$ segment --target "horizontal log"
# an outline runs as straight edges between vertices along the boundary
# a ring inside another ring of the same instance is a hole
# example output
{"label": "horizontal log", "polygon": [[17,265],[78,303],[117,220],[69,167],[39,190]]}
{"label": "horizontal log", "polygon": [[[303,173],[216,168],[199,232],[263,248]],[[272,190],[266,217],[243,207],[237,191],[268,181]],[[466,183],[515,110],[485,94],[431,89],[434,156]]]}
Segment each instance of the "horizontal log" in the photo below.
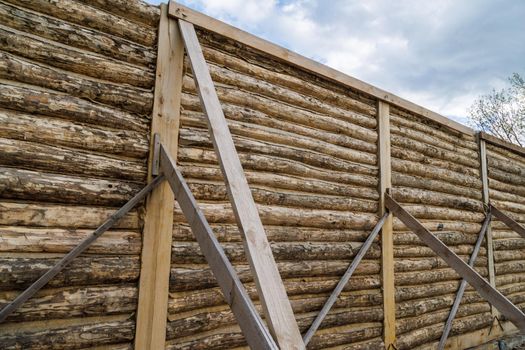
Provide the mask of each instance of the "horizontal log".
{"label": "horizontal log", "polygon": [[420,158],[424,156],[463,166],[477,170],[479,167],[479,160],[476,158],[467,157],[456,152],[441,148],[427,143],[412,139],[408,137],[396,134],[391,134],[391,145],[401,150],[411,150],[411,156],[415,156],[418,152]]}
{"label": "horizontal log", "polygon": [[524,248],[522,248],[518,250],[504,251],[495,250],[494,253],[494,258],[495,262],[500,262],[516,260],[525,260],[525,251],[521,250]]}
{"label": "horizontal log", "polygon": [[[514,194],[513,192],[503,192],[493,189],[489,189],[489,193],[493,195],[490,200],[494,200],[498,202],[504,202],[504,205],[508,203],[508,202],[521,204],[521,205],[525,204],[525,197],[518,194]],[[509,206],[512,207],[512,204]]]}
{"label": "horizontal log", "polygon": [[509,162],[509,158],[507,155],[503,160],[498,157],[493,157],[490,151],[487,156],[487,162],[489,169],[498,169],[502,172],[519,176],[525,176],[525,165],[521,165],[520,163],[514,162]]}
{"label": "horizontal log", "polygon": [[[156,44],[156,36],[155,27],[139,25],[107,11],[100,10],[91,6],[86,5],[82,2],[69,0],[55,0],[51,3],[44,0],[6,0],[11,3],[44,14],[86,27],[127,39],[140,44],[152,47]],[[114,5],[111,12],[116,10]]]}
{"label": "horizontal log", "polygon": [[[396,285],[409,285],[429,283],[441,281],[452,281],[456,280],[460,278],[458,274],[451,268],[445,268],[441,269],[428,271],[423,274],[419,271],[396,273]],[[483,276],[487,276],[487,268],[480,267],[475,270]]]}
{"label": "horizontal log", "polygon": [[[222,305],[224,305],[224,300],[215,297],[214,288],[202,290],[196,290],[185,292],[170,293],[170,297],[168,307],[168,317],[170,320],[177,319],[182,312]],[[349,308],[374,306],[380,304],[382,299],[382,295],[380,290],[364,290],[341,293],[335,304],[335,308]],[[291,297],[290,301],[294,310],[320,310],[329,296],[328,292],[327,293],[313,294],[299,295]],[[249,295],[252,300],[258,300],[258,295],[253,283],[245,283]]]}
{"label": "horizontal log", "polygon": [[519,261],[508,261],[499,263],[495,263],[495,268],[496,274],[502,274],[500,275],[511,273],[521,273],[525,272],[525,261],[521,261],[517,260]]}
{"label": "horizontal log", "polygon": [[[488,156],[492,156],[499,157],[504,160],[508,159],[512,159],[513,161],[512,163],[521,167],[525,167],[525,161],[523,153],[518,153],[513,150],[508,148],[504,146],[495,145],[489,142],[487,144]],[[485,136],[487,135],[482,135]]]}
{"label": "horizontal log", "polygon": [[[408,258],[415,257],[413,258],[422,257],[426,257],[435,256],[435,254],[431,248],[424,246],[400,246],[395,247],[395,256],[401,258]],[[456,245],[457,246],[448,247],[458,255],[467,255],[471,253],[473,249],[473,245]],[[479,255],[484,256],[486,252],[483,247]]]}
{"label": "horizontal log", "polygon": [[414,114],[414,113],[403,110],[393,105],[390,111],[391,119],[397,124],[431,135],[448,143],[472,150],[477,152],[478,149],[476,137],[472,134],[468,134],[461,131],[452,129],[445,125]]}
{"label": "horizontal log", "polygon": [[134,336],[134,320],[129,320],[130,314],[104,317],[86,318],[54,321],[53,323],[49,321],[42,321],[27,323],[22,327],[12,327],[15,325],[4,325],[0,326],[0,339],[3,349],[9,350],[22,349],[38,350],[51,349],[75,349],[93,346],[100,346],[123,342],[132,340]]}
{"label": "horizontal log", "polygon": [[[451,307],[456,297],[454,293],[451,293],[446,295],[437,295],[427,299],[420,299],[405,301],[396,304],[396,318],[400,321],[404,318],[408,318],[407,322],[409,322],[410,318],[424,314],[434,314],[438,311],[443,311],[447,312],[443,316],[442,320],[437,320],[433,323],[437,323],[446,320]],[[473,306],[477,303],[481,303],[486,308],[481,311],[490,311],[490,305],[474,291],[464,293],[462,301],[463,305]],[[413,329],[418,328],[415,324]],[[475,310],[478,310],[476,306]]]}
{"label": "horizontal log", "polygon": [[87,78],[83,76],[27,60],[4,52],[0,52],[0,78],[11,80],[34,85],[66,93],[70,95],[92,101],[98,102],[133,113],[147,115],[151,114],[153,96],[151,92],[146,90]]}
{"label": "horizontal log", "polygon": [[[253,185],[259,185],[277,189],[286,189],[298,192],[314,193],[341,196],[355,197],[370,200],[376,200],[379,196],[376,187],[370,185],[378,180],[362,175],[354,175],[332,170],[328,171],[304,165],[299,162],[263,155],[240,153],[239,156],[249,183]],[[213,151],[194,148],[179,148],[179,169],[188,180],[192,179],[225,182],[219,167],[216,163],[216,156]]]}
{"label": "horizontal log", "polygon": [[[33,253],[68,253],[85,238],[92,234],[93,230],[81,229],[33,228],[35,227],[11,226],[0,226],[0,252]],[[85,253],[90,254],[119,255],[140,254],[141,248],[141,236],[139,232],[135,231],[131,231],[115,230],[113,229],[106,232],[99,238],[89,246]]]}
{"label": "horizontal log", "polygon": [[[478,234],[481,228],[481,223],[462,222],[441,220],[438,219],[433,221],[429,220],[423,220],[422,225],[430,231],[435,231],[434,234],[441,234],[438,232],[442,232],[446,237],[450,231],[454,234]],[[417,236],[411,232],[413,232],[405,226],[398,218],[394,218],[393,222],[394,230],[399,233],[404,232],[409,232],[411,236],[409,243],[413,241]],[[402,239],[406,238],[408,236],[398,236]],[[395,241],[397,239],[396,235],[393,236]],[[416,240],[419,241],[419,238]]]}
{"label": "horizontal log", "polygon": [[423,165],[416,162],[402,160],[397,158],[392,158],[392,171],[437,180],[441,180],[452,184],[469,188],[481,190],[481,179],[469,176],[459,173],[434,166],[428,165]]}
{"label": "horizontal log", "polygon": [[499,199],[506,200],[506,196],[505,195],[498,197],[499,192],[508,193],[521,196],[521,197],[525,196],[525,189],[523,186],[519,186],[502,182],[496,179],[490,178],[489,175],[490,183],[490,187],[489,191],[491,199],[494,193],[495,199]]}
{"label": "horizontal log", "polygon": [[[297,123],[304,126],[342,134],[364,141],[372,142],[377,139],[377,134],[372,130],[328,116],[287,105],[258,95],[249,93],[229,87],[216,85],[217,93],[222,106],[231,104],[266,114],[280,120]],[[195,96],[193,79],[185,75],[181,102],[185,109],[196,111],[201,111],[201,106]]]}
{"label": "horizontal log", "polygon": [[[323,228],[350,229],[362,230],[361,229],[371,230],[378,220],[377,215],[373,215],[364,213],[342,212],[335,212],[327,210],[302,209],[296,208],[289,208],[274,206],[258,205],[258,210],[263,224],[268,225],[297,226],[301,226]],[[210,223],[234,223],[235,219],[230,204],[200,203],[201,209]],[[174,222],[187,222],[182,214],[176,203],[174,218]]]}
{"label": "horizontal log", "polygon": [[[75,259],[47,284],[48,287],[63,287],[68,286],[91,285],[129,283],[137,281],[140,269],[140,261],[138,256],[122,255],[124,256],[81,256]],[[56,263],[63,255],[48,256],[40,254],[32,256],[28,254],[20,255],[15,255],[11,254],[11,256],[0,256],[0,290],[9,291],[16,290],[21,291],[26,288],[36,280]]]}
{"label": "horizontal log", "polygon": [[412,285],[400,286],[396,286],[396,290],[395,294],[396,298],[396,302],[400,303],[411,300],[417,300],[423,298],[427,298],[431,300],[436,296],[448,294],[455,294],[458,289],[460,284],[460,279],[454,280],[442,282],[443,281],[420,284],[416,282]]}
{"label": "horizontal log", "polygon": [[[457,245],[463,245],[467,244],[474,245],[477,239],[476,233],[478,233],[479,229],[472,232],[442,231],[432,232],[439,239],[448,246]],[[394,236],[394,243],[400,245],[416,245],[425,246],[425,243],[421,241],[415,233],[411,232],[397,232]]]}
{"label": "horizontal log", "polygon": [[154,83],[154,75],[152,71],[142,67],[107,58],[101,55],[63,46],[48,40],[27,35],[24,33],[4,26],[0,26],[0,49],[29,59],[47,64],[73,72],[110,81],[115,83],[126,84],[143,88],[152,88]]}
{"label": "horizontal log", "polygon": [[[282,281],[285,285],[288,295],[311,294],[331,292],[339,281],[339,277],[335,278],[327,277],[301,277],[299,278],[292,278]],[[345,286],[345,291],[366,290],[378,288],[380,287],[381,283],[378,275],[366,275],[364,276],[353,276],[354,283],[351,283]],[[188,291],[193,290],[194,286],[179,285],[175,279],[170,278],[170,291],[173,292]],[[210,298],[214,298],[217,297],[221,302],[224,300],[218,289],[210,289]],[[246,287],[249,289],[249,282]]]}
{"label": "horizontal log", "polygon": [[489,167],[488,169],[490,178],[493,179],[509,184],[517,186],[523,186],[525,185],[525,181],[523,175],[518,175],[499,170],[498,168],[493,167]]}
{"label": "horizontal log", "polygon": [[112,130],[69,121],[61,119],[23,113],[12,110],[0,109],[0,137],[33,142],[54,146],[61,146],[99,152],[100,153],[122,155],[133,158],[146,158],[149,146],[146,134],[128,130]]}
{"label": "horizontal log", "polygon": [[61,118],[97,126],[101,125],[116,129],[131,130],[147,134],[148,127],[147,119],[123,111],[87,101],[83,99],[48,90],[44,90],[19,84],[9,81],[0,81],[0,86],[2,90],[0,97],[0,107],[17,110],[31,114],[37,114]]}
{"label": "horizontal log", "polygon": [[[438,341],[442,333],[444,326],[443,322],[428,327],[420,328],[404,334],[397,339],[397,345],[399,349],[412,349],[419,345],[426,344],[434,341]],[[490,312],[485,312],[487,313],[478,314],[458,319],[456,319],[451,331],[451,335],[461,334],[470,332],[490,326],[493,320],[492,316]]]}
{"label": "horizontal log", "polygon": [[[151,48],[136,44],[128,40],[68,22],[54,18],[35,14],[32,12],[26,11],[19,7],[12,6],[5,4],[0,4],[0,16],[2,16],[4,25],[23,32],[29,33],[66,45],[83,49],[126,62],[142,65],[148,67],[155,64],[155,51]],[[112,9],[118,9],[115,5]]]}
{"label": "horizontal log", "polygon": [[[278,261],[277,265],[282,278],[317,277],[338,277],[343,275],[350,263],[351,259],[346,260],[328,261],[325,260],[289,261]],[[176,263],[172,265],[170,279],[175,283],[179,289],[194,290],[217,287],[217,283],[208,265],[206,265],[203,261],[201,265],[183,265],[183,263],[178,263],[179,260],[186,260],[182,258],[175,258]],[[240,256],[235,263],[234,267],[239,277],[242,282],[253,282],[253,277],[249,268],[243,256]],[[378,261],[366,260],[359,265],[355,273],[355,276],[377,274],[381,271]],[[273,251],[276,251],[275,244],[272,244]],[[275,254],[277,260],[280,254]],[[297,260],[303,259],[298,256]]]}
{"label": "horizontal log", "polygon": [[[247,152],[278,157],[297,161],[307,165],[340,171],[344,171],[366,175],[378,172],[375,166],[375,157],[370,156],[370,159],[374,159],[374,165],[355,162],[316,152],[303,148],[279,145],[266,141],[261,141],[233,134],[233,138],[236,149],[240,152]],[[180,130],[180,147],[188,147],[211,148],[211,141],[206,131],[202,129],[188,128],[184,128]],[[363,157],[369,157],[365,153]]]}
{"label": "horizontal log", "polygon": [[[289,146],[299,149],[309,150],[341,159],[358,163],[371,165],[375,165],[377,160],[375,153],[357,151],[305,136],[299,136],[294,133],[268,127],[257,124],[229,120],[228,124],[229,128],[233,135],[237,135],[267,143],[271,142],[278,145]],[[192,128],[207,129],[208,124],[203,114],[191,111],[187,112],[183,111],[182,124],[183,128],[187,127]]]}
{"label": "horizontal log", "polygon": [[[407,258],[409,259],[398,259],[395,263],[395,271],[398,272],[423,271],[426,271],[434,269],[447,268],[448,266],[443,260],[438,257],[420,257],[416,259]],[[487,265],[487,257],[479,257],[476,261],[476,267],[483,267]],[[395,256],[413,255],[408,253],[400,253],[397,251],[395,251]],[[464,260],[468,260],[468,255],[460,257]],[[403,248],[399,249],[402,250]]]}
{"label": "horizontal log", "polygon": [[[355,256],[359,250],[362,244],[361,242],[348,242],[344,243],[334,242],[327,243],[315,242],[303,242],[305,243],[294,242],[288,243],[275,242],[270,243],[275,260],[331,260],[335,259],[342,260],[349,260]],[[204,255],[202,255],[198,244],[193,242],[174,242],[172,245],[172,263],[176,264],[189,263],[205,263]],[[239,243],[222,243],[222,247],[231,262],[245,262],[245,253],[243,244]],[[369,250],[365,257],[371,259],[380,257],[380,249],[377,242]]]}
{"label": "horizontal log", "polygon": [[427,177],[415,176],[412,174],[405,174],[394,171],[392,174],[392,182],[394,186],[399,186],[423,189],[433,191],[456,195],[474,199],[481,200],[482,196],[481,190],[455,185],[441,179],[431,179]]}
{"label": "horizontal log", "polygon": [[[318,140],[321,140],[331,144],[371,153],[377,153],[376,139],[370,133],[370,141],[365,141],[342,134],[302,125],[296,122],[278,119],[259,111],[232,104],[222,103],[221,105],[224,113],[227,120],[232,120],[264,126],[269,128],[276,129]],[[183,115],[195,114],[200,115],[200,102],[197,96],[187,94],[183,94],[183,104],[191,108],[183,110]],[[181,122],[183,126],[189,122],[183,118]]]}
{"label": "horizontal log", "polygon": [[136,1],[130,2],[126,0],[84,0],[85,3],[91,6],[96,7],[138,23],[142,23],[155,28],[158,24],[160,16],[160,11],[158,7],[141,1]]}
{"label": "horizontal log", "polygon": [[[58,228],[84,228],[95,229],[111,216],[117,210],[113,208],[89,206],[69,205],[39,203],[17,202],[12,202],[0,201],[0,225],[9,226],[28,226]],[[112,228],[138,230],[140,225],[139,215],[137,210],[132,210],[116,223]]]}
{"label": "horizontal log", "polygon": [[[341,211],[352,211],[373,213],[377,212],[378,206],[376,202],[337,196],[323,196],[282,191],[269,190],[262,188],[251,186],[251,192],[256,203],[268,205],[277,205],[291,207],[318,209]],[[226,187],[223,183],[195,182],[189,182],[189,186],[193,194],[197,200],[214,201],[228,201],[229,199]]]}
{"label": "horizontal log", "polygon": [[[406,204],[402,206],[411,214],[415,217],[419,219],[440,220],[456,220],[466,222],[471,222],[478,223],[482,221],[485,217],[483,213],[464,210],[444,208],[427,205]],[[398,198],[395,195],[395,190],[394,193],[394,198]]]}
{"label": "horizontal log", "polygon": [[[324,228],[291,227],[273,226],[265,225],[265,231],[269,241],[282,242],[361,242],[366,240],[370,233],[369,231],[322,229]],[[242,242],[237,224],[212,224],[211,226],[214,233],[220,242]],[[195,237],[188,224],[176,222],[173,228],[173,241],[195,241]]]}
{"label": "horizontal log", "polygon": [[405,203],[412,203],[432,205],[457,209],[468,210],[479,212],[483,212],[483,202],[475,200],[442,193],[405,187],[396,187],[394,191],[396,199]]}
{"label": "horizontal log", "polygon": [[138,182],[142,182],[146,180],[147,172],[146,163],[127,159],[123,160],[118,158],[70,149],[58,146],[50,146],[37,143],[1,138],[0,139],[0,164],[18,168],[39,171],[50,171],[59,173],[63,176],[69,174],[76,176],[94,176],[102,178],[115,179],[123,179]]}
{"label": "horizontal log", "polygon": [[68,176],[24,170],[10,168],[0,167],[0,192],[3,198],[37,201],[79,204],[86,204],[119,206],[123,204],[141,189],[141,185],[137,183]]}
{"label": "horizontal log", "polygon": [[209,62],[208,65],[211,76],[215,84],[222,85],[227,85],[231,87],[235,87],[244,91],[264,96],[274,100],[278,103],[287,104],[326,115],[361,126],[369,128],[374,128],[376,124],[375,116],[366,115],[349,109],[344,109],[327,104],[321,99],[306,96],[289,89],[256,78],[248,75],[241,74],[232,70],[219,66]]}
{"label": "horizontal log", "polygon": [[[118,314],[131,313],[135,311],[137,302],[138,290],[134,285],[122,284],[118,285],[69,287],[48,289],[43,289],[23,304],[6,319],[6,322],[23,322],[56,319],[65,319],[79,317],[101,316]],[[15,298],[20,292],[7,291],[0,292],[0,308]]]}

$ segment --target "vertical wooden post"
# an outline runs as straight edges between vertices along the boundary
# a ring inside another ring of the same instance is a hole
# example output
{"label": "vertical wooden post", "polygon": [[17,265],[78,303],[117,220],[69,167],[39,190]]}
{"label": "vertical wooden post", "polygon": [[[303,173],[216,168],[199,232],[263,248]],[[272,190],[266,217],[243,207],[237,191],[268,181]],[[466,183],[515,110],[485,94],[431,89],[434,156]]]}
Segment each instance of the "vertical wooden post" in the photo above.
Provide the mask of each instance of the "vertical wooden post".
{"label": "vertical wooden post", "polygon": [[[390,214],[384,224],[381,232],[382,254],[382,270],[383,292],[384,316],[384,342],[387,349],[393,344],[394,346],[396,337],[395,332],[395,295],[394,272],[393,235],[393,216]],[[390,125],[389,104],[379,100],[378,105],[378,156],[380,177],[379,190],[380,196],[379,215],[385,214],[385,192],[391,188],[391,164]]]}
{"label": "vertical wooden post", "polygon": [[[139,289],[139,294],[135,344],[135,350],[163,349],[165,344],[171,251],[173,223],[174,196],[169,184],[165,181],[149,197],[146,206],[145,224],[143,234],[142,262]],[[180,112],[180,104],[183,70],[183,61],[184,47],[176,21],[168,19],[168,7],[164,3],[161,7],[161,15],[159,27],[155,90],[151,131],[151,139],[153,143],[155,133],[159,133],[161,142],[175,160],[177,153]],[[150,152],[149,165],[149,180],[151,180],[151,173],[153,165],[152,152]]]}
{"label": "vertical wooden post", "polygon": [[[487,157],[486,144],[485,140],[481,139],[478,134],[479,149],[480,163],[481,167],[482,193],[482,197],[484,205],[488,207],[490,202],[489,189],[488,174]],[[495,269],[494,264],[493,243],[493,239],[491,229],[491,225],[490,223],[486,234],[487,250],[487,254],[489,277],[489,282],[492,287],[496,288],[495,281]],[[491,308],[493,316],[497,316],[498,312],[491,304]]]}

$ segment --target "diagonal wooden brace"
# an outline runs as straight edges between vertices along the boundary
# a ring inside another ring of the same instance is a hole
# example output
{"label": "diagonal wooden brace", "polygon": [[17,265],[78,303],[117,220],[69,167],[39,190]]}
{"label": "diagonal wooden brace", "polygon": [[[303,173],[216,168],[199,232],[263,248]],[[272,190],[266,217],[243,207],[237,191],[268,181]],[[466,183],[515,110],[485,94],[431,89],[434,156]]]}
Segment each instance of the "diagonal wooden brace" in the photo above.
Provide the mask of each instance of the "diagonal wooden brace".
{"label": "diagonal wooden brace", "polygon": [[336,301],[339,295],[343,290],[357,267],[374,241],[390,213],[385,213],[380,219],[367,239],[361,247],[358,253],[337,285],[310,327],[303,337],[303,342],[307,345]]}
{"label": "diagonal wooden brace", "polygon": [[282,350],[305,348],[296,320],[269,243],[237,152],[232,137],[205,60],[193,24],[178,19],[179,27],[190,62],[197,89],[203,110],[207,119],[209,131],[220,166],[225,179],[228,194],[244,244],[245,250],[250,267],[255,280],[259,297],[262,302],[265,318],[276,341]]}
{"label": "diagonal wooden brace", "polygon": [[[467,286],[467,281],[464,279],[462,279],[460,286],[458,290],[451,310],[448,317],[441,337],[438,346],[438,350],[443,350],[445,346],[448,336],[452,327],[452,323],[456,315],[460,305],[463,296]],[[491,218],[490,207],[487,212],[486,217],[484,221],[476,242],[472,253],[469,259],[469,266],[473,268],[481,247],[484,238],[490,224]]]}
{"label": "diagonal wooden brace", "polygon": [[493,215],[498,219],[504,223],[510,228],[520,235],[523,238],[525,238],[525,228],[517,222],[507,215],[491,204],[490,207],[492,214]]}
{"label": "diagonal wooden brace", "polygon": [[246,339],[251,349],[269,350],[270,349],[277,350],[278,348],[265,326],[241,282],[204,216],[183,177],[176,167],[175,163],[161,144],[160,149],[160,162],[162,173],[166,178],[185,217],[190,226],[209,265],[221,289],[223,296],[231,308]]}
{"label": "diagonal wooden brace", "polygon": [[497,290],[490,285],[482,276],[460,258],[426,228],[389,195],[385,194],[385,206],[408,227],[428,246],[473,287],[475,288],[477,292],[496,308],[519,329],[522,334],[525,334],[525,314]]}

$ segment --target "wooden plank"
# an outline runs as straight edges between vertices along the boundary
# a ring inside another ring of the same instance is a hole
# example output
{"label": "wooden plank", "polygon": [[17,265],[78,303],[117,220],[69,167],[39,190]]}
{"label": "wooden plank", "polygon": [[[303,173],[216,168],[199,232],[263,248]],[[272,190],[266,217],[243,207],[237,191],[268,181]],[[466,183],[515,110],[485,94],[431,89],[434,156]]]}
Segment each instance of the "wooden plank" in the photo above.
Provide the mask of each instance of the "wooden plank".
{"label": "wooden plank", "polygon": [[525,147],[521,147],[521,146],[511,143],[499,138],[492,135],[488,134],[485,132],[479,132],[479,138],[494,145],[504,148],[518,154],[522,156],[525,156]]}
{"label": "wooden plank", "polygon": [[307,345],[336,301],[338,297],[350,279],[355,270],[372,244],[387,219],[390,215],[389,213],[385,213],[380,219],[367,239],[361,247],[358,253],[337,285],[310,327],[303,337],[303,342]]}
{"label": "wooden plank", "polygon": [[183,213],[192,230],[207,261],[220,287],[225,300],[230,306],[251,349],[279,349],[263,323],[243,285],[236,274],[235,270],[226,256],[221,246],[198,205],[182,175],[175,165],[174,161],[167,153],[163,146],[161,146],[161,168],[173,191]]}
{"label": "wooden plank", "polygon": [[510,228],[517,233],[523,238],[525,238],[525,228],[506,214],[501,211],[497,208],[492,205],[490,207],[492,212],[495,217],[504,223]]}
{"label": "wooden plank", "polygon": [[193,25],[179,19],[179,25],[191,65],[193,74],[203,109],[208,121],[208,125],[216,154],[225,180],[228,193],[239,229],[244,239],[245,250],[256,282],[259,296],[262,302],[266,320],[275,339],[281,349],[301,349],[305,347],[302,338],[269,244],[238,155],[218,98]]}
{"label": "wooden plank", "polygon": [[77,257],[82,253],[99,237],[110,228],[140,202],[155,188],[163,181],[163,177],[159,176],[147,185],[141,190],[122,207],[112,215],[90,235],[88,236],[73,249],[61,259],[50,269],[11,302],[4,307],[0,312],[0,324],[13,312],[36,293],[67,266]]}
{"label": "wooden plank", "polygon": [[385,195],[385,203],[388,209],[397,217],[409,228],[428,246],[462,277],[471,285],[475,288],[478,293],[501,312],[506,318],[514,323],[521,332],[525,333],[525,314],[498,291],[494,288],[478,273],[460,258],[442,242],[429,231],[416,219],[399,205],[390,195]]}
{"label": "wooden plank", "polygon": [[[386,348],[395,345],[396,334],[395,333],[395,297],[394,264],[393,222],[393,217],[390,213],[383,227],[381,233],[382,255],[382,277],[383,297],[384,319],[383,337]],[[379,208],[381,216],[386,212],[385,203],[385,193],[392,187],[391,178],[391,155],[390,132],[390,116],[389,111],[390,107],[386,102],[378,101],[378,151],[379,173],[380,178],[379,185],[380,203]]]}
{"label": "wooden plank", "polygon": [[[143,243],[136,332],[135,339],[135,349],[139,350],[156,349],[164,349],[167,318],[172,231],[173,221],[174,197],[169,184],[165,183],[155,190],[148,199],[146,207],[145,225],[143,232]],[[182,85],[184,48],[177,24],[167,16],[167,5],[163,4],[161,8],[161,15],[159,27],[157,64],[154,100],[151,129],[151,139],[153,143],[155,133],[160,134],[160,140],[172,156],[177,154],[181,89]],[[149,161],[149,179],[153,168],[153,153],[151,150]],[[154,150],[154,143],[150,149]]]}
{"label": "wooden plank", "polygon": [[[462,279],[460,286],[458,290],[452,307],[446,322],[445,327],[439,342],[438,346],[438,350],[443,350],[444,348],[451,329],[452,329],[452,324],[460,305],[463,296],[467,286],[467,281],[464,279]],[[490,208],[488,211],[472,253],[469,259],[469,266],[473,268],[481,247],[482,242],[489,227],[490,227],[491,217]]]}
{"label": "wooden plank", "polygon": [[186,7],[171,0],[169,6],[169,12],[170,16],[184,20],[206,29],[237,41],[250,47],[254,48],[300,68],[333,81],[361,91],[381,100],[415,113],[437,122],[450,128],[466,134],[474,136],[476,131],[466,126],[416,104],[350,76],[277,45],[222,22]]}

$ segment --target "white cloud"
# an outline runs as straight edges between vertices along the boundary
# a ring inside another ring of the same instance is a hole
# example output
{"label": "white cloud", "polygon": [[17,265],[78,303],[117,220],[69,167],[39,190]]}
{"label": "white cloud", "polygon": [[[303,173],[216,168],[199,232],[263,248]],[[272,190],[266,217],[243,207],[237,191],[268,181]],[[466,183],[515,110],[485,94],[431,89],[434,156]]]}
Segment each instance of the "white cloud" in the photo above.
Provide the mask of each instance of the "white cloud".
{"label": "white cloud", "polygon": [[488,92],[493,88],[500,88],[511,73],[524,71],[525,47],[522,36],[525,31],[525,2],[509,0],[495,2],[488,0],[467,0],[463,1],[445,0],[435,1],[403,0],[394,1],[382,0],[359,1],[355,0],[272,0],[268,1],[248,0],[183,0],[182,3],[274,42],[436,111],[464,122],[469,107],[477,96]]}

